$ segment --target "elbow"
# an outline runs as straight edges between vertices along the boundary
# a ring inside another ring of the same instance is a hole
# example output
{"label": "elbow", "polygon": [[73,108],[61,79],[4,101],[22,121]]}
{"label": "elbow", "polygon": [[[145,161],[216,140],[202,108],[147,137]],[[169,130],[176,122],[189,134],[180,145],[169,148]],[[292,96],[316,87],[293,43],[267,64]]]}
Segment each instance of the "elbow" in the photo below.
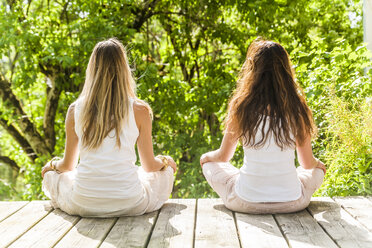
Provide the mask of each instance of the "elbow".
{"label": "elbow", "polygon": [[159,165],[155,159],[154,160],[150,162],[144,163],[142,165],[143,170],[148,173],[151,172],[155,172],[160,170]]}
{"label": "elbow", "polygon": [[231,154],[223,153],[219,150],[218,152],[218,156],[217,157],[218,161],[225,162],[229,162],[231,160],[232,156]]}
{"label": "elbow", "polygon": [[152,168],[150,168],[147,166],[142,166],[143,170],[147,173],[154,172],[157,171]]}
{"label": "elbow", "polygon": [[67,172],[72,171],[76,168],[77,162],[78,161],[69,160],[64,158],[58,162],[58,170],[61,172]]}
{"label": "elbow", "polygon": [[308,165],[304,164],[300,165],[305,169],[308,170],[312,169],[315,168]]}
{"label": "elbow", "polygon": [[314,157],[313,159],[311,159],[304,161],[299,161],[300,164],[303,168],[308,170],[311,169],[315,168],[317,165],[317,161]]}
{"label": "elbow", "polygon": [[222,162],[229,162],[231,159],[231,157],[229,156],[220,156],[218,160]]}

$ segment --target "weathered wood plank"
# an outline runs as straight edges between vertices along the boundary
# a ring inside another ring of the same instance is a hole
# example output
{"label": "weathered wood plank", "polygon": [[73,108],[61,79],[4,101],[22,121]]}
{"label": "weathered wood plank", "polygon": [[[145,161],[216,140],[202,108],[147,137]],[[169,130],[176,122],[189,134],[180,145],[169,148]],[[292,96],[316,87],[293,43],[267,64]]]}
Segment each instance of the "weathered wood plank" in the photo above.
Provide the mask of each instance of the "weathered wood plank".
{"label": "weathered wood plank", "polygon": [[313,199],[308,208],[313,216],[318,222],[327,232],[337,244],[341,247],[350,247],[354,248],[361,247],[361,248],[372,247],[372,234],[367,231],[362,225],[330,198],[316,198],[318,199]]}
{"label": "weathered wood plank", "polygon": [[316,247],[337,248],[337,245],[333,241],[322,229],[318,224],[306,210],[295,213],[287,214],[279,214],[275,215],[275,217],[288,240],[291,248],[312,248]]}
{"label": "weathered wood plank", "polygon": [[237,225],[238,230],[242,248],[249,248],[253,247],[262,248],[269,248],[273,247],[278,248],[287,248],[288,246],[285,239],[281,233],[279,228],[276,223],[272,215],[255,215],[249,214],[235,213]]}
{"label": "weathered wood plank", "polygon": [[199,199],[197,202],[197,215],[195,235],[195,248],[215,247],[213,248],[222,247],[240,247],[239,240],[237,234],[233,216],[232,212],[224,207],[223,203],[221,199]]}
{"label": "weathered wood plank", "polygon": [[361,196],[356,196],[354,197],[335,197],[334,200],[338,203],[342,205],[344,209],[362,224],[366,228],[371,232],[372,232],[372,202],[365,198]]}
{"label": "weathered wood plank", "polygon": [[108,218],[104,219],[94,218],[82,218],[57,244],[55,247],[64,247],[68,248],[75,247],[97,247],[101,244],[103,240],[114,224],[117,218]]}
{"label": "weathered wood plank", "polygon": [[100,247],[101,248],[110,248],[141,247],[145,247],[147,241],[153,227],[158,211],[157,211],[140,216],[130,217],[122,217],[118,219],[118,220]]}
{"label": "weathered wood plank", "polygon": [[48,201],[33,201],[28,204],[14,214],[4,220],[4,221],[0,222],[0,247],[4,247],[9,245],[23,234],[34,225],[48,214],[52,209]]}
{"label": "weathered wood plank", "polygon": [[58,209],[52,212],[44,218],[37,224],[26,233],[13,243],[10,247],[13,248],[17,247],[22,248],[28,247],[29,248],[36,247],[34,248],[51,247],[57,243],[71,228],[81,218],[76,216],[71,216],[62,211]]}
{"label": "weathered wood plank", "polygon": [[12,202],[0,201],[0,222],[12,214],[17,211],[28,203],[28,201],[16,201]]}
{"label": "weathered wood plank", "polygon": [[[124,217],[118,219],[97,219],[83,218],[73,227],[79,217],[69,216],[58,209],[50,213],[51,209],[49,202],[44,201],[24,202],[0,202],[0,247],[51,247],[57,242],[56,247],[97,247],[102,243],[101,247],[145,247],[149,241],[148,247],[192,247],[193,241],[195,218],[197,219],[195,234],[195,247],[240,247],[239,240],[236,231],[237,227],[240,236],[241,247],[288,247],[276,225],[275,220],[271,215],[254,215],[235,213],[236,227],[234,221],[234,216],[231,211],[227,210],[220,199],[198,199],[197,216],[195,216],[195,199],[173,199],[168,201],[159,213],[155,212],[144,216]],[[364,197],[337,198],[333,200],[329,198],[313,198],[308,210],[311,215],[305,210],[299,213],[275,216],[291,247],[335,247],[335,243],[340,247],[372,247],[372,198]],[[151,239],[147,237],[153,228]]]}
{"label": "weathered wood plank", "polygon": [[148,246],[149,248],[168,247],[188,247],[193,248],[193,239],[195,220],[195,215],[196,199],[170,199],[162,208],[151,236],[151,239]]}

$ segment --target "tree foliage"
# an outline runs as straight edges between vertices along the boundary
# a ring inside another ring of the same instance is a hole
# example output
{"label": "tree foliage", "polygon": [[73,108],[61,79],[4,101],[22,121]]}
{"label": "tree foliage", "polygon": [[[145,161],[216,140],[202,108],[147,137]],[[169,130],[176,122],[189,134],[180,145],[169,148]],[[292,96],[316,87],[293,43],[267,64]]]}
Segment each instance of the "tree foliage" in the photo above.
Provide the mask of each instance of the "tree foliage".
{"label": "tree foliage", "polygon": [[[248,1],[218,0],[181,1],[167,0],[146,0],[142,1],[126,0],[113,1],[97,0],[36,0],[32,1],[2,0],[0,6],[0,112],[0,161],[24,181],[17,183],[0,181],[0,193],[5,198],[20,198],[29,199],[42,198],[40,168],[53,156],[62,156],[64,148],[64,117],[68,107],[78,96],[84,81],[86,67],[91,51],[97,42],[110,37],[118,37],[126,45],[137,84],[137,95],[152,106],[154,114],[153,137],[156,153],[172,155],[179,165],[173,197],[205,197],[214,195],[202,175],[199,160],[200,155],[209,150],[218,148],[221,140],[228,99],[232,92],[249,43],[259,36],[279,42],[288,50],[296,68],[298,81],[305,91],[319,129],[319,134],[314,147],[316,152],[331,168],[324,185],[319,194],[371,194],[371,136],[370,115],[361,114],[371,110],[371,102],[366,98],[372,94],[371,75],[365,68],[372,66],[367,52],[363,44],[361,0],[338,0],[330,2],[323,0],[252,0]],[[233,163],[239,167],[242,162],[242,149],[238,148]],[[350,147],[350,138],[354,137],[359,132],[364,143],[356,142]],[[351,131],[346,136],[337,125],[345,125],[345,129]],[[349,117],[356,121],[354,126],[348,126]],[[347,171],[340,169],[350,164]]]}

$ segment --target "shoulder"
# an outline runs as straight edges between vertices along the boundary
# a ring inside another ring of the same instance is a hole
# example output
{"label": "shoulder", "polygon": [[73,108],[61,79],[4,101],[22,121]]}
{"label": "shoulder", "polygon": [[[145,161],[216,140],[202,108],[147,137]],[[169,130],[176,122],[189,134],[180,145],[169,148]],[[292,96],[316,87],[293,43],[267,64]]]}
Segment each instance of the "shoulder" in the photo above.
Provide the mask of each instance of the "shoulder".
{"label": "shoulder", "polygon": [[72,122],[74,121],[74,117],[76,102],[72,103],[69,107],[67,111],[66,118],[66,122],[68,121],[72,121]]}
{"label": "shoulder", "polygon": [[74,103],[70,104],[67,112],[68,115],[74,115],[75,110],[76,106],[76,102],[72,102]]}
{"label": "shoulder", "polygon": [[69,105],[68,112],[73,112],[74,111],[76,106],[76,102],[73,102],[73,103]]}
{"label": "shoulder", "polygon": [[136,99],[137,100],[134,100],[133,104],[133,108],[135,112],[142,112],[144,113],[149,111],[148,108],[144,102],[140,100]]}
{"label": "shoulder", "polygon": [[133,110],[137,127],[140,131],[142,126],[151,126],[152,111],[151,110],[150,106],[145,102],[139,99],[135,99],[133,105]]}
{"label": "shoulder", "polygon": [[145,102],[139,99],[135,99],[133,103],[133,109],[135,116],[143,117],[152,116],[152,112],[150,106]]}

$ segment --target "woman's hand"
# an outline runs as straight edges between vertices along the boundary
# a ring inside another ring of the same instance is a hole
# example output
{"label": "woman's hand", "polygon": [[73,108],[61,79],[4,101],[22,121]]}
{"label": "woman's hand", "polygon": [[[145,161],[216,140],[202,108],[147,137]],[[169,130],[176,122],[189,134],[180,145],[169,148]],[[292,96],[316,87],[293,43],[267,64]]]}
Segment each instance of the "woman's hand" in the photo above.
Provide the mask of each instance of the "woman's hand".
{"label": "woman's hand", "polygon": [[319,159],[315,159],[317,160],[317,164],[315,168],[319,168],[319,169],[323,170],[325,176],[326,172],[326,167],[323,162],[322,163]]}
{"label": "woman's hand", "polygon": [[[47,163],[43,168],[42,166],[42,173],[41,171],[42,177],[43,179],[45,174],[45,173],[49,171],[57,171],[56,169],[58,161],[55,161],[55,159],[53,159]],[[52,164],[53,162],[53,166],[52,168]]]}
{"label": "woman's hand", "polygon": [[164,156],[167,160],[168,164],[174,171],[174,174],[177,170],[177,165],[171,156]]}
{"label": "woman's hand", "polygon": [[43,168],[42,166],[42,170],[41,173],[43,179],[45,174],[45,173],[49,171],[53,171],[53,169],[51,167],[49,161]]}
{"label": "woman's hand", "polygon": [[204,163],[211,162],[228,162],[233,157],[236,147],[238,143],[238,139],[235,132],[229,127],[227,127],[227,129],[225,133],[221,144],[219,149],[212,151],[206,153],[201,156],[200,160],[200,164],[202,167]]}
{"label": "woman's hand", "polygon": [[211,162],[218,162],[220,161],[218,157],[218,150],[213,150],[215,151],[211,151],[206,153],[202,155],[200,159],[200,163],[201,167],[202,167],[204,163]]}

